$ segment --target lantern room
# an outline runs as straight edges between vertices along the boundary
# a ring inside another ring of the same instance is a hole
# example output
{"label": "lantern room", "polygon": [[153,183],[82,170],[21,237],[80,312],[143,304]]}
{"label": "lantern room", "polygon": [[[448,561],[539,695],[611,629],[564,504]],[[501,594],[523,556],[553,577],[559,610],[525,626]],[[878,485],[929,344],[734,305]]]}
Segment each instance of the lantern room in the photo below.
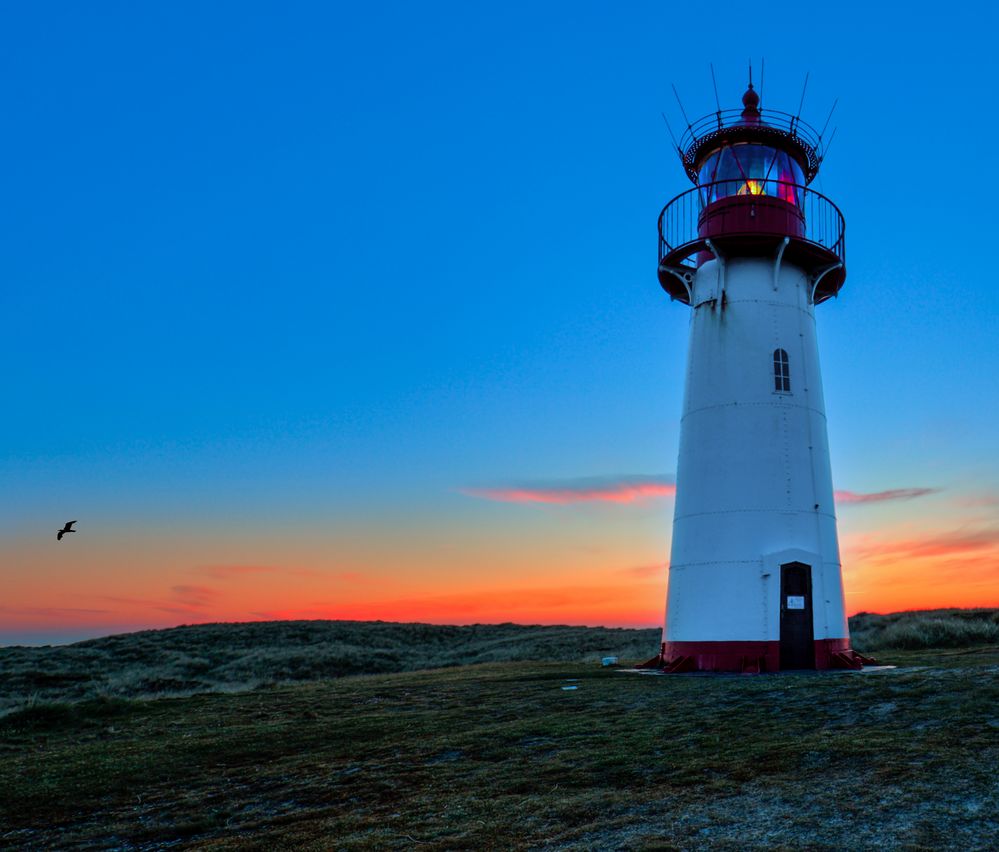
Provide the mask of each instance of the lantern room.
{"label": "lantern room", "polygon": [[660,254],[659,281],[672,298],[689,302],[688,274],[711,259],[729,255],[768,256],[780,251],[785,259],[802,267],[814,277],[813,299],[817,303],[837,294],[845,279],[844,219],[834,203],[809,187],[821,164],[821,137],[799,117],[777,111],[760,109],[760,98],[751,83],[742,98],[743,110],[719,110],[689,125],[678,146],[682,164],[695,188],[675,197],[663,210],[659,219]]}
{"label": "lantern room", "polygon": [[699,168],[697,184],[704,188],[703,200],[707,205],[725,196],[762,195],[775,196],[800,207],[802,197],[794,188],[805,184],[803,169],[791,154],[770,145],[743,142],[730,145],[726,144],[709,154]]}

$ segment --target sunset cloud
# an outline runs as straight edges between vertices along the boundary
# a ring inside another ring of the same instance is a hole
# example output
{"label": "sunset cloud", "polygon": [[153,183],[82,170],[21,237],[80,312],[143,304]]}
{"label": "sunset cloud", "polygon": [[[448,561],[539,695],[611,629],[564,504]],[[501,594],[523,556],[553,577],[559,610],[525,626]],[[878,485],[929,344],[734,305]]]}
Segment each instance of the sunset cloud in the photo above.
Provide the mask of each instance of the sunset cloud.
{"label": "sunset cloud", "polygon": [[992,508],[999,507],[999,494],[987,492],[959,497],[955,502],[959,506],[966,508]]}
{"label": "sunset cloud", "polygon": [[212,607],[218,604],[221,594],[216,590],[199,586],[178,585],[171,588],[169,597],[163,599],[151,598],[138,598],[118,596],[101,596],[100,599],[134,611],[150,610],[188,618],[195,617],[201,620],[209,616]]}
{"label": "sunset cloud", "polygon": [[614,585],[553,587],[493,588],[472,592],[362,601],[316,601],[304,607],[279,608],[250,612],[253,617],[269,620],[327,619],[344,620],[376,620],[457,624],[515,622],[525,624],[552,623],[575,624],[611,624],[647,627],[655,625],[660,617],[661,595],[648,596],[646,584],[619,583]]}
{"label": "sunset cloud", "polygon": [[624,475],[613,477],[586,477],[494,487],[460,489],[462,494],[502,502],[557,504],[561,505],[582,502],[604,502],[624,504],[652,498],[673,496],[675,492],[674,478],[670,475]]}
{"label": "sunset cloud", "polygon": [[837,490],[834,494],[835,499],[838,504],[856,504],[882,502],[900,500],[907,500],[939,492],[939,488],[916,487],[918,488],[901,488],[869,493],[860,493],[844,490]]}
{"label": "sunset cloud", "polygon": [[619,569],[619,573],[630,577],[642,579],[649,578],[665,578],[667,567],[665,563],[655,563],[646,565],[630,566],[625,568]]}
{"label": "sunset cloud", "polygon": [[171,592],[173,599],[178,603],[186,607],[201,608],[208,607],[216,602],[220,594],[217,590],[203,586],[183,585],[172,586]]}
{"label": "sunset cloud", "polygon": [[235,577],[241,577],[270,574],[288,574],[298,576],[319,576],[319,572],[313,571],[307,569],[289,568],[281,566],[245,564],[217,564],[200,566],[196,569],[198,573],[217,579],[227,579]]}
{"label": "sunset cloud", "polygon": [[282,569],[272,566],[233,564],[224,564],[220,565],[213,565],[199,566],[196,570],[200,573],[218,579],[224,579],[243,576],[276,573]]}
{"label": "sunset cloud", "polygon": [[66,617],[74,617],[82,615],[101,615],[106,614],[110,611],[106,609],[95,609],[71,607],[18,607],[0,606],[0,614],[7,614],[17,616]]}
{"label": "sunset cloud", "polygon": [[999,529],[987,528],[975,530],[964,530],[898,538],[852,543],[851,555],[862,561],[877,563],[894,563],[926,559],[938,560],[973,555],[999,548]]}
{"label": "sunset cloud", "polygon": [[921,532],[916,530],[900,531],[896,534],[848,536],[842,541],[847,597],[851,610],[885,611],[956,606],[999,606],[999,527],[987,526]]}
{"label": "sunset cloud", "polygon": [[[561,505],[584,502],[603,502],[626,504],[653,498],[672,497],[677,492],[673,475],[623,475],[602,477],[584,477],[484,487],[468,487],[459,490],[466,495],[501,502],[554,504]],[[938,488],[912,487],[865,493],[843,490],[835,491],[835,501],[841,505],[849,505],[908,500],[940,492]]]}

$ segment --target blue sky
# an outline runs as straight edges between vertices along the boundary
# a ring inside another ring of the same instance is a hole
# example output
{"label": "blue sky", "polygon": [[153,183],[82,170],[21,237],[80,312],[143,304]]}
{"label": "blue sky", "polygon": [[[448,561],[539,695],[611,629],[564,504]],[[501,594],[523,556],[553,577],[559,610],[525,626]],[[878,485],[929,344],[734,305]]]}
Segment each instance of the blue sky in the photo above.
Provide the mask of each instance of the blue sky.
{"label": "blue sky", "polygon": [[62,515],[85,516],[107,562],[130,566],[154,586],[169,553],[192,563],[249,558],[257,546],[273,561],[340,559],[341,548],[382,565],[375,542],[411,530],[399,547],[423,549],[422,569],[439,549],[466,538],[468,562],[508,541],[637,540],[653,559],[667,552],[671,503],[543,513],[470,498],[461,489],[525,481],[674,471],[688,316],[656,284],[655,221],[662,204],[690,186],[670,149],[660,110],[682,125],[669,83],[676,83],[691,118],[714,109],[708,62],[713,62],[724,107],[739,104],[749,60],[766,56],[765,105],[794,111],[810,71],[803,115],[820,127],[835,97],[838,134],[816,184],[847,216],[848,280],[840,297],[817,311],[836,487],[865,493],[899,487],[939,487],[943,496],[872,509],[848,521],[859,532],[946,518],[953,528],[995,522],[961,507],[989,500],[999,484],[996,323],[999,297],[987,257],[992,244],[987,148],[994,131],[995,11],[985,4],[921,13],[910,4],[848,4],[810,17],[799,4],[775,3],[750,16],[744,4],[716,4],[708,12],[652,2],[583,4],[172,4],[156,7],[108,3],[10,6],[6,12],[0,68],[5,87],[0,257],[6,416],[0,419],[0,570],[15,578],[23,610],[53,603],[23,577],[56,578],[46,535]]}

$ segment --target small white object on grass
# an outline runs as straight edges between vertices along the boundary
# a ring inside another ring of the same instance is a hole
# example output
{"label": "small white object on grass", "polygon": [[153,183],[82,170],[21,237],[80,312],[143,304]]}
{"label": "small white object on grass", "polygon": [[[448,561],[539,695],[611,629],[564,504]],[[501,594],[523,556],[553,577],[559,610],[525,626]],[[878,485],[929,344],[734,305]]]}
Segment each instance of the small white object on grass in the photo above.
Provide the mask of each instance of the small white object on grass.
{"label": "small white object on grass", "polygon": [[602,658],[601,661],[602,666],[606,667],[610,666],[614,666],[618,664],[618,656],[608,656]]}
{"label": "small white object on grass", "polygon": [[571,685],[569,686],[563,686],[560,688],[564,691],[578,690],[577,689],[579,688],[575,685]]}

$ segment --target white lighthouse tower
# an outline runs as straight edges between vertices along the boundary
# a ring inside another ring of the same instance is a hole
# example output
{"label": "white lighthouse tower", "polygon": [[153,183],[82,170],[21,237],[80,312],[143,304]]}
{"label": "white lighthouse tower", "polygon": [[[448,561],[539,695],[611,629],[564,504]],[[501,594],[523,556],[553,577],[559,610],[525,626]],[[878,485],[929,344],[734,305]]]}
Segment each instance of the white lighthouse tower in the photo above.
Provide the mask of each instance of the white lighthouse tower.
{"label": "white lighthouse tower", "polygon": [[672,298],[691,307],[664,636],[658,665],[668,672],[699,671],[769,672],[790,669],[859,668],[864,660],[849,647],[815,321],[815,306],[837,294],[845,281],[844,220],[835,204],[809,187],[822,162],[821,137],[796,116],[760,108],[760,98],[750,81],[741,110],[720,110],[689,126],[678,147],[684,169],[695,187],[670,201],[659,216],[659,281]]}

